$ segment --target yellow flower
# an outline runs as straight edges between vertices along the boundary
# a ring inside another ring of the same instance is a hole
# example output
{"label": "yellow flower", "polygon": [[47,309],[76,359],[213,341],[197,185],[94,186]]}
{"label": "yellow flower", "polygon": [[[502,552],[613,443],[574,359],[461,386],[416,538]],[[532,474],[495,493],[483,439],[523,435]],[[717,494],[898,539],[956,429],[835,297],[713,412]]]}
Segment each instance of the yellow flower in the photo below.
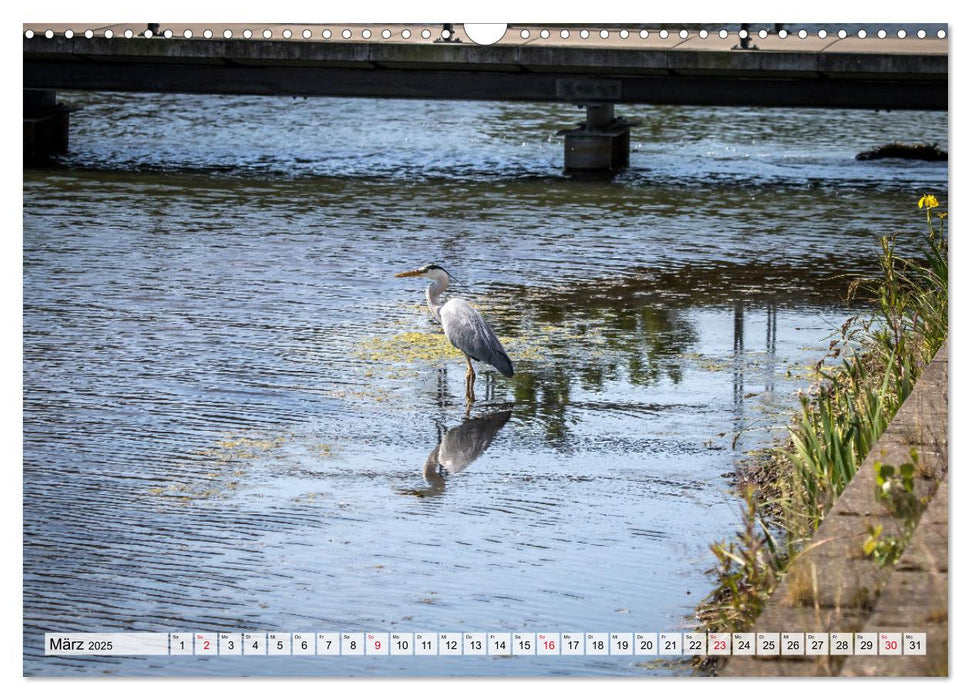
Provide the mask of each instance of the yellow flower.
{"label": "yellow flower", "polygon": [[938,201],[934,195],[930,194],[926,194],[918,201],[918,208],[922,209],[926,206],[927,209],[938,207],[939,205]]}

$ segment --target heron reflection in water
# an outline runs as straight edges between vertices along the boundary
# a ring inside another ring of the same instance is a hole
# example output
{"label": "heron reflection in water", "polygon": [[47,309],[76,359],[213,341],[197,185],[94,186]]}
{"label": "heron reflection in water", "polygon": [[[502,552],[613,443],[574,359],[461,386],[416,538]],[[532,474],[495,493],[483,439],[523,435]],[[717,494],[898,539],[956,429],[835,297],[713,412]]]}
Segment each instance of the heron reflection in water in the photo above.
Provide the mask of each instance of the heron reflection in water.
{"label": "heron reflection in water", "polygon": [[514,375],[513,365],[494,331],[478,311],[462,298],[453,297],[443,303],[440,296],[448,287],[451,275],[438,264],[429,264],[415,270],[398,273],[395,277],[423,277],[433,281],[426,289],[427,304],[433,315],[441,322],[446,338],[465,355],[468,367],[466,377],[466,404],[470,407],[475,400],[474,387],[476,375],[472,365],[472,360],[490,364],[508,378]]}
{"label": "heron reflection in water", "polygon": [[445,474],[457,474],[478,458],[490,445],[498,431],[507,423],[512,413],[511,409],[465,420],[462,424],[448,430],[439,443],[427,457],[423,470],[423,476],[430,487],[426,489],[409,490],[403,493],[419,496],[431,496],[443,493],[445,489]]}

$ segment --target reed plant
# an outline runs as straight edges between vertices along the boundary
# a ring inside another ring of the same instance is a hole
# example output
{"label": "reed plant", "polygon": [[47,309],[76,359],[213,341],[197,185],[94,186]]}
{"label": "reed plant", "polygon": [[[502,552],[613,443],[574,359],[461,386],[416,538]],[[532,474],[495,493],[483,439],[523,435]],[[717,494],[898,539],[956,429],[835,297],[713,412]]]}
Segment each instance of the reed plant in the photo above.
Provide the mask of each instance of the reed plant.
{"label": "reed plant", "polygon": [[947,338],[948,321],[948,253],[945,227],[946,215],[931,216],[938,203],[934,195],[924,195],[918,204],[926,213],[926,227],[915,243],[920,256],[916,258],[902,256],[897,249],[902,233],[881,238],[880,276],[857,281],[850,285],[850,296],[865,295],[876,308],[872,314],[851,319],[841,330],[841,338],[834,344],[832,354],[843,358],[832,367],[817,366],[820,380],[812,393],[800,395],[801,411],[791,430],[791,446],[786,450],[815,528],[853,476],[913,388],[917,378]]}
{"label": "reed plant", "polygon": [[912,390],[919,375],[948,337],[948,249],[945,214],[937,214],[938,200],[932,195],[925,195],[917,202],[927,222],[913,242],[918,255],[910,258],[899,252],[904,233],[880,238],[879,275],[851,283],[848,297],[869,300],[869,312],[849,319],[831,343],[829,354],[817,365],[818,381],[808,392],[800,395],[800,408],[789,429],[788,444],[763,451],[759,457],[757,488],[742,484],[742,526],[732,539],[711,545],[718,563],[714,570],[718,586],[700,606],[697,614],[703,625],[711,631],[742,631],[754,621],[768,596],[785,575],[787,564],[810,538]]}

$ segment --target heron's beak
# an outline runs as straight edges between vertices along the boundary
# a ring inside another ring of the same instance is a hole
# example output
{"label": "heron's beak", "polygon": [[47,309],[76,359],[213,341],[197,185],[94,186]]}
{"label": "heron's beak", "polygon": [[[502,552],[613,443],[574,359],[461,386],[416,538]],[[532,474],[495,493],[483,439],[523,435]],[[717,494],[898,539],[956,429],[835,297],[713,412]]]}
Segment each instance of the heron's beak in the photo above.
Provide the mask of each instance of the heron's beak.
{"label": "heron's beak", "polygon": [[394,277],[398,278],[417,277],[422,275],[422,271],[419,269],[415,270],[398,273]]}

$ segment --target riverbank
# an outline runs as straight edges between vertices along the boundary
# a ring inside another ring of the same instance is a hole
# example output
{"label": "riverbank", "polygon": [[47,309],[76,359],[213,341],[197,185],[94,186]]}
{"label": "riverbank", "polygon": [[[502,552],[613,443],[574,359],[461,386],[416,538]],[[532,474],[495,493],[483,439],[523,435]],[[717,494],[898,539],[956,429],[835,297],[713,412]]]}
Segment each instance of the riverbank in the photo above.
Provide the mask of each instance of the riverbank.
{"label": "riverbank", "polygon": [[[946,343],[925,371],[912,392],[810,542],[788,567],[784,578],[749,632],[916,632],[926,634],[927,654],[901,656],[820,656],[734,657],[718,675],[737,676],[868,676],[872,675],[915,676],[947,675],[948,587],[947,506],[948,502],[947,413],[948,352]],[[874,531],[900,536],[905,527],[901,518],[878,497],[878,465],[910,463],[914,451],[917,455],[918,470],[912,492],[915,498],[928,504],[899,558],[892,566],[887,566],[865,552]]]}
{"label": "riverbank", "polygon": [[[818,364],[819,383],[801,398],[802,411],[791,427],[787,446],[764,452],[755,466],[741,473],[740,488],[746,503],[741,530],[733,540],[711,546],[719,561],[718,586],[698,611],[698,617],[709,631],[827,631],[854,632],[874,623],[884,632],[901,627],[916,633],[938,626],[927,638],[935,652],[896,671],[916,675],[946,674],[947,614],[947,541],[946,537],[948,260],[945,215],[934,211],[940,205],[933,195],[924,195],[917,204],[927,217],[922,259],[914,260],[896,254],[897,236],[881,238],[881,278],[852,283],[849,292],[868,291],[876,308],[874,316],[849,319],[831,346],[828,365]],[[827,675],[845,670],[840,656],[808,656],[794,661],[736,658],[726,667],[710,660],[702,662],[708,672],[735,675]],[[895,674],[894,669],[855,661],[845,665],[848,675]],[[943,502],[924,515],[943,482]],[[879,605],[885,612],[870,623],[870,615]]]}

